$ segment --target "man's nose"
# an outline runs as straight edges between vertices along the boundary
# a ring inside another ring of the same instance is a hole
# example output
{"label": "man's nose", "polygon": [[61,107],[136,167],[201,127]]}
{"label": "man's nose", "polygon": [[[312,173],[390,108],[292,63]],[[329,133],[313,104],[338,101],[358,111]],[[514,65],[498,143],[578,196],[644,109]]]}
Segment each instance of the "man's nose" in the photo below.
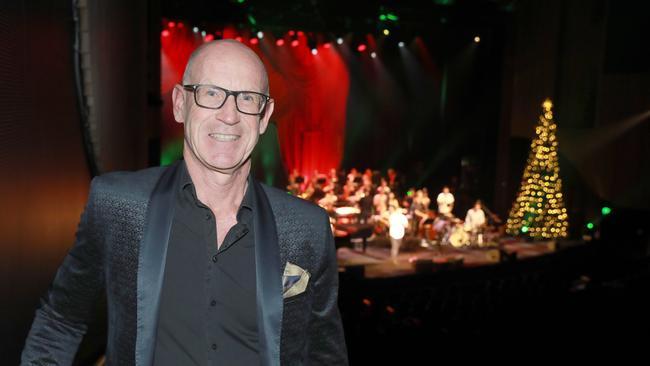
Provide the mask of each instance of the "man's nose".
{"label": "man's nose", "polygon": [[235,95],[228,95],[223,106],[218,110],[217,117],[219,120],[229,125],[233,125],[239,122],[240,115],[237,109],[236,104]]}

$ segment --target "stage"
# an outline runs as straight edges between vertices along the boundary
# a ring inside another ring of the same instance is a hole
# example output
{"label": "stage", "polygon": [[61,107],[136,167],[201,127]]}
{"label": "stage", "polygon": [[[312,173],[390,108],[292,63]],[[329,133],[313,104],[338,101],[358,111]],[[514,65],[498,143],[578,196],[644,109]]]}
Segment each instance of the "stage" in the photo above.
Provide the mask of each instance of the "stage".
{"label": "stage", "polygon": [[377,237],[373,240],[368,242],[365,251],[361,248],[340,247],[337,251],[338,266],[344,268],[363,266],[364,278],[382,278],[406,276],[421,272],[441,270],[450,270],[473,267],[493,265],[507,261],[537,257],[554,253],[557,246],[555,241],[549,241],[527,242],[510,238],[501,240],[493,245],[482,247],[469,246],[457,248],[450,245],[434,245],[422,246],[420,240],[416,238],[406,238],[403,247],[395,260],[390,259],[390,240],[386,237]]}

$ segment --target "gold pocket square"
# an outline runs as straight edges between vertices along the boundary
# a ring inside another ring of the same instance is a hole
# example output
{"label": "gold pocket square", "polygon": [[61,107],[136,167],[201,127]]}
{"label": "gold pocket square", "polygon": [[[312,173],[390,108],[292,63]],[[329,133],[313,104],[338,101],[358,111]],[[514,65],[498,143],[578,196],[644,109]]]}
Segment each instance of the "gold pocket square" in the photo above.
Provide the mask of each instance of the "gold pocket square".
{"label": "gold pocket square", "polygon": [[309,280],[310,276],[309,272],[298,266],[289,262],[287,262],[284,269],[283,278],[283,298],[289,298],[297,295],[302,293],[306,290]]}

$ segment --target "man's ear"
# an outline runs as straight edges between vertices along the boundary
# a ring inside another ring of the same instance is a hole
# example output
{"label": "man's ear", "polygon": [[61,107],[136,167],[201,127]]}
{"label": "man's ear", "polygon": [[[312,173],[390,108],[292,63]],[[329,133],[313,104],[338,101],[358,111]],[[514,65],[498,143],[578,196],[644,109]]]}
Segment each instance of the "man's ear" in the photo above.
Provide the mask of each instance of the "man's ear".
{"label": "man's ear", "polygon": [[264,113],[261,118],[260,120],[259,129],[259,133],[260,135],[264,134],[268,126],[269,121],[271,116],[274,109],[274,101],[275,100],[271,99],[267,102]]}
{"label": "man's ear", "polygon": [[184,91],[183,87],[177,83],[173,88],[172,94],[173,112],[176,122],[181,123],[185,123],[185,107],[186,109],[185,99],[187,95]]}

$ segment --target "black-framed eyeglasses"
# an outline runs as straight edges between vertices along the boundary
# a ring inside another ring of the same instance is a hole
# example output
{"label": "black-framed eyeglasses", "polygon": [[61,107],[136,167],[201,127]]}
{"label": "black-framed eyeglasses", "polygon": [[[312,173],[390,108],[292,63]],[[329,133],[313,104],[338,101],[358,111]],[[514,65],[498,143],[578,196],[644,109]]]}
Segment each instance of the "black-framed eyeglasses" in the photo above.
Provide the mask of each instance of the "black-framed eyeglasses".
{"label": "black-framed eyeglasses", "polygon": [[227,89],[213,85],[201,84],[189,84],[187,85],[182,85],[184,89],[193,91],[195,103],[201,107],[209,109],[219,109],[223,106],[230,95],[234,96],[236,107],[239,112],[249,115],[261,115],[271,97],[261,93],[250,91],[231,91]]}

